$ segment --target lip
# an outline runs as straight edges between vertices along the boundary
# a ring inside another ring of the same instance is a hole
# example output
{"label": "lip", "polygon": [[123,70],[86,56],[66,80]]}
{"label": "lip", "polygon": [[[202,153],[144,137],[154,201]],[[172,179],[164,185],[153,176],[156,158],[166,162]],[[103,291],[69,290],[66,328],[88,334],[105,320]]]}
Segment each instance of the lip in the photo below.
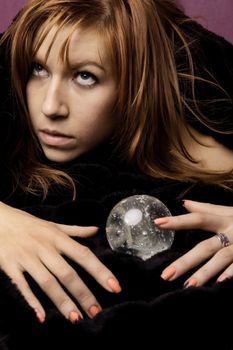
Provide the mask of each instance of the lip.
{"label": "lip", "polygon": [[44,130],[39,130],[38,135],[40,141],[45,145],[57,147],[64,147],[71,146],[75,143],[75,139],[73,136],[64,134],[58,131],[54,130],[42,129]]}

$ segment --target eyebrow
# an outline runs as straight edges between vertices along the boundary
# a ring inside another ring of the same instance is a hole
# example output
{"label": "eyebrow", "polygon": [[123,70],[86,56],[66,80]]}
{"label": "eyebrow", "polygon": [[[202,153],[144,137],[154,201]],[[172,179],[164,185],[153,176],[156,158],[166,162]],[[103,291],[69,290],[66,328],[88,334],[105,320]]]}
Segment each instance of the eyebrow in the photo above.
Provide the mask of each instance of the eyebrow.
{"label": "eyebrow", "polygon": [[[73,70],[77,69],[81,67],[90,65],[95,66],[105,72],[106,72],[106,69],[100,64],[95,61],[89,60],[85,60],[81,61],[77,61],[69,62],[69,65],[72,70]],[[40,64],[44,66],[47,66],[44,60],[40,57],[36,55],[35,55],[34,59]]]}
{"label": "eyebrow", "polygon": [[105,73],[106,69],[103,66],[99,64],[95,61],[88,60],[85,60],[78,62],[79,61],[75,62],[69,62],[69,64],[71,68],[72,69],[76,69],[76,68],[90,65],[95,66],[100,69],[104,71]]}

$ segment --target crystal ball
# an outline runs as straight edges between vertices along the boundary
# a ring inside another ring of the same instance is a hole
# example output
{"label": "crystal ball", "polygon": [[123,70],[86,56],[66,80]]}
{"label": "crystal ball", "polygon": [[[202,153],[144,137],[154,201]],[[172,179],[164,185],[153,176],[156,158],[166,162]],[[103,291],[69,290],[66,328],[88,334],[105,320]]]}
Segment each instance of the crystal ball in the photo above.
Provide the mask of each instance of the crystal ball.
{"label": "crystal ball", "polygon": [[154,255],[170,248],[174,240],[175,232],[172,230],[168,230],[162,229],[154,223],[154,219],[166,216],[171,216],[169,209],[158,199],[152,196],[146,195],[133,195],[122,200],[113,207],[107,219],[106,226],[106,231],[107,239],[111,248],[115,251],[139,257],[143,260],[146,260],[150,258]]}

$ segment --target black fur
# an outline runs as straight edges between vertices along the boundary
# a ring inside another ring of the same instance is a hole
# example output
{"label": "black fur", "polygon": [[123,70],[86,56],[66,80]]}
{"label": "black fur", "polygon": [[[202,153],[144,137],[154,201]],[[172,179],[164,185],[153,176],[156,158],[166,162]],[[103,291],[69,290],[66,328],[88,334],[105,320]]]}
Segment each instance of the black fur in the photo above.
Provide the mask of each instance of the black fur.
{"label": "black fur", "polygon": [[[46,322],[42,325],[38,323],[34,313],[27,305],[23,298],[3,272],[0,277],[1,286],[0,291],[0,329],[3,336],[2,343],[10,349],[68,348],[72,346],[79,347],[81,343],[87,346],[100,346],[105,349],[112,344],[122,346],[126,342],[134,346],[140,343],[158,349],[169,349],[174,346],[183,349],[191,348],[232,349],[233,345],[230,335],[230,324],[226,320],[226,315],[233,313],[233,279],[217,285],[214,279],[204,287],[183,289],[183,284],[189,273],[173,282],[165,282],[159,277],[163,268],[202,239],[210,237],[212,233],[197,231],[185,231],[176,233],[174,244],[170,250],[158,254],[146,261],[126,255],[113,252],[108,245],[104,230],[107,216],[113,206],[120,200],[130,195],[146,193],[157,197],[167,205],[173,215],[183,213],[184,209],[180,200],[184,191],[190,185],[171,181],[152,180],[147,177],[128,171],[117,170],[111,162],[101,161],[94,163],[90,159],[89,162],[71,165],[68,171],[77,174],[77,200],[73,202],[55,190],[43,204],[36,203],[28,197],[22,208],[40,217],[62,223],[82,225],[97,225],[101,228],[96,236],[88,239],[78,239],[84,244],[89,246],[97,255],[117,276],[122,286],[122,292],[118,294],[109,293],[102,288],[86,273],[69,260],[96,296],[103,307],[103,311],[93,320],[87,318],[76,324],[72,324],[61,315],[28,275],[26,277],[45,307],[47,314]],[[200,185],[192,188],[185,194],[186,198],[223,204],[233,205],[232,194],[213,186]],[[13,204],[20,201],[16,196],[7,202]]]}
{"label": "black fur", "polygon": [[[12,196],[7,197],[11,187],[6,154],[6,144],[10,155],[14,147],[17,131],[8,86],[9,80],[5,70],[1,69],[0,73],[5,85],[1,85],[1,135],[0,139],[2,152],[1,162],[1,199],[12,205],[23,209],[40,217],[62,223],[82,225],[96,225],[101,228],[94,238],[78,240],[90,248],[117,276],[122,286],[122,292],[118,294],[109,293],[97,284],[89,275],[73,262],[69,261],[94,293],[103,307],[103,311],[92,320],[87,318],[76,324],[72,324],[61,315],[29,276],[25,275],[34,291],[45,307],[47,315],[45,324],[39,324],[33,311],[27,304],[17,289],[2,271],[0,275],[0,349],[34,349],[62,349],[98,346],[105,349],[115,346],[124,347],[125,343],[132,348],[138,346],[156,349],[233,349],[233,341],[231,335],[231,322],[226,320],[233,314],[233,278],[218,285],[212,280],[204,287],[183,289],[183,283],[191,272],[172,282],[163,281],[160,277],[162,269],[201,240],[210,237],[214,233],[190,230],[176,233],[174,244],[170,250],[158,254],[146,261],[126,255],[114,253],[108,245],[105,234],[106,219],[112,207],[121,199],[134,194],[149,194],[159,198],[167,205],[174,216],[185,212],[181,202],[183,197],[196,200],[233,206],[233,194],[215,186],[200,184],[190,188],[190,184],[172,181],[154,180],[128,169],[120,168],[116,162],[110,161],[103,151],[90,156],[84,156],[77,162],[66,165],[67,170],[77,179],[77,200],[72,202],[68,192],[55,188],[51,192],[45,202],[41,203],[39,198],[23,194],[19,191]],[[233,50],[232,46],[220,38],[205,33],[202,39],[202,46],[206,51],[205,57],[225,83],[226,88],[230,85],[228,72],[232,71],[231,59]],[[218,112],[224,124],[232,125],[232,110],[227,107],[226,115]],[[232,135],[225,138],[221,137],[218,140],[232,148]],[[221,62],[224,58],[224,72]]]}

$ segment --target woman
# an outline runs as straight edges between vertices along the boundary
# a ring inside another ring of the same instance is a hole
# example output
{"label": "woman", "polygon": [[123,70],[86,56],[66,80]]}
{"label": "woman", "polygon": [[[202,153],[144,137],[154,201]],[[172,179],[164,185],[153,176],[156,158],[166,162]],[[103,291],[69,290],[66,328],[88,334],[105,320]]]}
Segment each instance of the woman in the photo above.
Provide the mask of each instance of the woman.
{"label": "woman", "polygon": [[[19,138],[10,161],[13,166],[10,170],[16,188],[45,199],[55,185],[69,185],[74,191],[75,185],[71,176],[62,170],[71,162],[90,153],[99,146],[109,144],[113,154],[114,162],[124,169],[146,175],[150,179],[157,179],[184,182],[189,188],[199,183],[213,184],[231,191],[233,178],[232,143],[232,89],[229,77],[232,73],[231,58],[233,54],[231,45],[209,33],[186,17],[171,1],[149,0],[95,0],[89,1],[33,0],[28,2],[3,36],[1,42],[10,58],[11,78],[23,135]],[[44,221],[6,205],[12,203],[10,198],[1,207],[1,214],[7,224],[1,228],[1,240],[0,261],[2,269],[12,278],[41,321],[45,320],[45,310],[27,283],[23,273],[28,272],[65,316],[74,322],[82,318],[80,307],[92,318],[101,310],[100,304],[72,267],[62,258],[62,254],[75,261],[96,279],[106,290],[118,293],[121,288],[115,276],[84,246],[72,240],[69,236],[85,237],[96,233],[96,227],[71,227]],[[198,228],[224,234],[221,243],[214,236],[204,241],[163,272],[162,279],[173,280],[208,259],[208,263],[188,279],[187,285],[201,285],[224,269],[218,281],[231,274],[232,264],[232,208],[185,202],[186,209],[194,213],[155,222],[166,228]],[[220,71],[218,61],[211,63],[211,52],[216,48],[223,54],[229,53]],[[69,293],[79,302],[80,308],[76,306]],[[67,292],[58,284],[57,279],[66,288]]]}

